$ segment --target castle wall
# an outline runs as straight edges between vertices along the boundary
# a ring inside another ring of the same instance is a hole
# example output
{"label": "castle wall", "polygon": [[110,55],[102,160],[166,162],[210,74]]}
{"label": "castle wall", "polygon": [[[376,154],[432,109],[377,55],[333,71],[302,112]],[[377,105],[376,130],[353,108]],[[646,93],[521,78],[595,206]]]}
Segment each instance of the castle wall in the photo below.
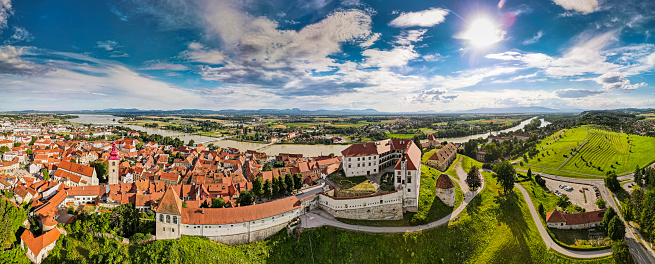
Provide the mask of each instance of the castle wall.
{"label": "castle wall", "polygon": [[340,218],[368,220],[398,220],[403,218],[403,198],[402,193],[398,191],[394,191],[385,194],[353,198],[334,198],[321,193],[319,196],[319,204],[320,208],[335,217]]}

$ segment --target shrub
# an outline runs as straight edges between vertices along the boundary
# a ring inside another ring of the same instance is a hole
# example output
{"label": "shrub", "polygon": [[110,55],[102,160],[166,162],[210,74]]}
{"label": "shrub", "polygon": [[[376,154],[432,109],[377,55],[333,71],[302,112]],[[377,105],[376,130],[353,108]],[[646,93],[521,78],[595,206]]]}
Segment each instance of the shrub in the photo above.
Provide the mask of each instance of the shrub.
{"label": "shrub", "polygon": [[129,238],[130,242],[131,243],[133,244],[145,241],[151,238],[151,235],[149,235],[141,233],[136,233]]}
{"label": "shrub", "polygon": [[493,165],[490,163],[484,163],[482,166],[483,170],[484,169],[492,170],[493,169]]}
{"label": "shrub", "polygon": [[606,207],[606,202],[601,198],[600,198],[596,201],[596,205],[601,209]]}

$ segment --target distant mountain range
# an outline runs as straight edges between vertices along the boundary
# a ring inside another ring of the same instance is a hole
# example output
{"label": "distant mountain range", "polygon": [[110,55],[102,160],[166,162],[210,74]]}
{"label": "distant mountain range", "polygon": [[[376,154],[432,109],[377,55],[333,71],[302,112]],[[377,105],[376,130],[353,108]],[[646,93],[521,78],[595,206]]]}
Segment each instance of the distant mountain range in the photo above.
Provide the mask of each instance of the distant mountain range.
{"label": "distant mountain range", "polygon": [[[441,112],[431,111],[403,112],[381,112],[374,109],[355,110],[353,109],[329,110],[302,110],[297,108],[287,109],[269,109],[247,110],[228,109],[222,110],[185,109],[177,110],[140,110],[135,108],[129,109],[114,109],[92,110],[70,111],[36,111],[32,110],[18,111],[12,111],[7,113],[50,113],[73,114],[101,114],[124,115],[399,115],[453,114],[521,114],[544,113],[580,113],[588,110],[580,109],[555,109],[544,107],[510,107],[506,108],[480,108],[468,110],[456,111],[445,111]],[[628,111],[632,112],[637,111],[647,111],[650,109],[616,109],[610,111]]]}

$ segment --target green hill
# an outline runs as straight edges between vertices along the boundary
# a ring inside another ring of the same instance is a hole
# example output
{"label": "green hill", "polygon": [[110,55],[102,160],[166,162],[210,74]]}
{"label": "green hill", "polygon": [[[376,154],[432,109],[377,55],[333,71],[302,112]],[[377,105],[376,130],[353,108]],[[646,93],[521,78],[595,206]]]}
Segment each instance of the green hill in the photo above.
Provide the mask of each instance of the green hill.
{"label": "green hill", "polygon": [[557,132],[543,140],[537,147],[538,152],[527,160],[521,168],[526,169],[531,167],[533,171],[572,177],[587,177],[604,176],[609,171],[614,171],[620,175],[634,171],[636,166],[643,167],[655,161],[655,156],[652,151],[655,146],[655,138],[606,131],[593,126],[584,126]]}

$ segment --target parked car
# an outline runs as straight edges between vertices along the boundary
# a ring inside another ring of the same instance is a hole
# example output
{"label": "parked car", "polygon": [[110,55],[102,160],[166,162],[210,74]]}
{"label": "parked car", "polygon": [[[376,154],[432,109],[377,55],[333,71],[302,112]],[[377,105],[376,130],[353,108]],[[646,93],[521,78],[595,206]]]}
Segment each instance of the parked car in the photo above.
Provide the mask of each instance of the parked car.
{"label": "parked car", "polygon": [[583,189],[578,190],[582,193],[584,192]]}

